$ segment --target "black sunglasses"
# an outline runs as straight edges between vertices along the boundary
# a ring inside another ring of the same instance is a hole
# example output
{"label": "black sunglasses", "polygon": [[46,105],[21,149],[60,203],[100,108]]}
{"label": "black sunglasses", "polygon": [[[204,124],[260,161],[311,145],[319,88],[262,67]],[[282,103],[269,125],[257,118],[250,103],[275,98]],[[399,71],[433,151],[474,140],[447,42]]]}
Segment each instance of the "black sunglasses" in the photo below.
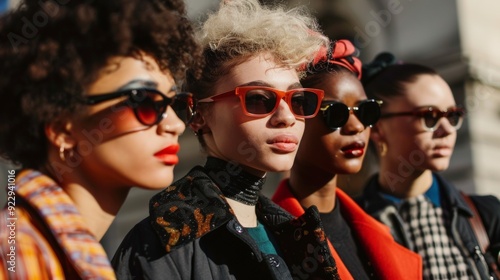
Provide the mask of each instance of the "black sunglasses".
{"label": "black sunglasses", "polygon": [[361,101],[358,105],[353,107],[349,107],[343,103],[334,101],[323,101],[321,108],[326,125],[330,128],[334,130],[338,129],[346,124],[349,118],[351,110],[365,127],[371,126],[375,124],[380,117],[380,106],[383,102],[379,100],[370,99]]}
{"label": "black sunglasses", "polygon": [[126,105],[132,108],[137,119],[141,123],[147,126],[152,126],[159,123],[163,118],[168,105],[172,107],[180,119],[187,123],[191,120],[194,111],[194,100],[191,93],[179,93],[171,98],[166,96],[162,93],[155,89],[141,88],[120,91],[106,94],[101,94],[89,96],[86,97],[84,102],[88,105],[95,105],[106,101],[124,96],[128,96],[128,98],[125,102]]}
{"label": "black sunglasses", "polygon": [[421,119],[423,127],[428,131],[434,131],[437,127],[439,120],[444,116],[452,126],[457,130],[461,127],[465,113],[465,109],[459,106],[455,106],[451,107],[444,111],[432,106],[427,107],[419,108],[413,111],[407,112],[388,113],[381,115],[381,118],[388,118],[400,116],[415,116]]}

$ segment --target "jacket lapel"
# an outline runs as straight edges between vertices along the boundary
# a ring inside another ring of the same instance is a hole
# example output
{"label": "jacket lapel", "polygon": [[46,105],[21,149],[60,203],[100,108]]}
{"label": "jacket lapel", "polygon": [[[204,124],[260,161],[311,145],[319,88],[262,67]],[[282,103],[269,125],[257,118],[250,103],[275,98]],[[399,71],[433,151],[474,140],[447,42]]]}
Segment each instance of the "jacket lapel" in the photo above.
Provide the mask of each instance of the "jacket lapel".
{"label": "jacket lapel", "polygon": [[370,233],[368,234],[358,234],[357,237],[368,257],[371,261],[377,275],[383,279],[400,279],[404,275],[405,279],[422,279],[422,261],[419,255],[396,243],[391,236],[388,228],[374,219],[366,213],[344,192],[337,188],[336,194],[342,206],[342,212],[347,222],[349,222],[353,232],[358,233]]}
{"label": "jacket lapel", "polygon": [[[299,217],[303,215],[305,211],[297,200],[290,191],[288,184],[288,179],[286,179],[281,181],[275,193],[272,198],[273,201],[293,215]],[[327,240],[330,251],[336,263],[337,267],[338,273],[341,279],[346,280],[354,279],[343,263],[335,249],[329,240]]]}

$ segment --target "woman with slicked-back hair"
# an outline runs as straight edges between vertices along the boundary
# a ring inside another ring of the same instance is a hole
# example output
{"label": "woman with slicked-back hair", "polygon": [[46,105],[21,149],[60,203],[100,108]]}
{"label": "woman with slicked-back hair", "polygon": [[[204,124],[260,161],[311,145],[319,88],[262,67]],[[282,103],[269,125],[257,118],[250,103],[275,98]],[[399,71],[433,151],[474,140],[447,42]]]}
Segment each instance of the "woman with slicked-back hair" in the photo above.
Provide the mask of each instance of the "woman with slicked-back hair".
{"label": "woman with slicked-back hair", "polygon": [[[369,97],[383,100],[381,119],[372,129],[371,139],[375,145],[379,159],[380,171],[369,180],[363,194],[358,200],[361,206],[371,215],[388,226],[396,241],[421,255],[423,262],[423,279],[498,279],[499,275],[493,277],[493,267],[500,265],[500,201],[494,196],[463,195],[449,182],[437,173],[448,168],[457,136],[457,131],[461,126],[465,112],[464,108],[456,104],[453,94],[449,86],[435,70],[426,66],[412,63],[399,63],[391,53],[380,53],[364,70],[364,87]],[[475,225],[484,223],[484,235],[476,235],[474,231]],[[490,246],[482,245],[484,239],[489,241]],[[470,221],[475,216],[477,221]]]}
{"label": "woman with slicked-back hair", "polygon": [[216,13],[211,14],[200,30],[200,40],[203,48],[205,65],[199,78],[188,72],[186,87],[197,99],[196,113],[190,124],[207,155],[206,165],[195,167],[185,176],[152,198],[150,202],[150,215],[131,230],[112,260],[120,279],[159,279],[163,277],[170,279],[292,279],[304,277],[311,279],[338,279],[338,275],[321,227],[317,210],[313,207],[297,219],[260,194],[267,172],[286,171],[290,169],[303,133],[306,119],[314,117],[318,113],[323,91],[312,88],[304,88],[300,83],[303,65],[312,60],[316,52],[329,41],[318,32],[316,21],[300,9],[286,11],[279,7],[263,7],[256,1],[234,0],[224,2]]}
{"label": "woman with slicked-back hair", "polygon": [[201,50],[194,38],[192,28],[186,17],[182,0],[165,0],[48,1],[26,0],[18,8],[7,13],[0,20],[0,156],[18,165],[21,169],[8,171],[9,178],[7,206],[0,214],[0,279],[115,279],[115,274],[99,241],[105,233],[134,185],[144,189],[159,189],[173,182],[173,168],[177,163],[178,137],[186,128],[175,112],[185,112],[191,96],[177,93],[176,79],[182,79],[186,68],[196,69],[201,57]]}

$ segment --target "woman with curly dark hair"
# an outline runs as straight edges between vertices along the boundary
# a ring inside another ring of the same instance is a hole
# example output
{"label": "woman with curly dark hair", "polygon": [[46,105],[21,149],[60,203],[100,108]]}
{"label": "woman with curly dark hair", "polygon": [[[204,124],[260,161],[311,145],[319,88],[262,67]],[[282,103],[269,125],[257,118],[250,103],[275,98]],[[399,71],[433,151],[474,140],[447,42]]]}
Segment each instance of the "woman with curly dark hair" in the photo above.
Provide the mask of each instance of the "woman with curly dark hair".
{"label": "woman with curly dark hair", "polygon": [[114,279],[115,275],[99,242],[116,215],[132,186],[148,189],[158,189],[171,184],[173,177],[173,169],[177,161],[178,137],[186,127],[175,113],[183,109],[191,96],[177,93],[175,80],[181,79],[186,67],[196,67],[200,54],[181,0],[126,1],[122,0],[90,1],[33,1],[23,2],[20,7],[4,16],[0,21],[0,141],[0,155],[21,167],[20,171],[10,170],[9,177],[14,183],[8,186],[9,206],[0,213],[0,278],[5,279]]}

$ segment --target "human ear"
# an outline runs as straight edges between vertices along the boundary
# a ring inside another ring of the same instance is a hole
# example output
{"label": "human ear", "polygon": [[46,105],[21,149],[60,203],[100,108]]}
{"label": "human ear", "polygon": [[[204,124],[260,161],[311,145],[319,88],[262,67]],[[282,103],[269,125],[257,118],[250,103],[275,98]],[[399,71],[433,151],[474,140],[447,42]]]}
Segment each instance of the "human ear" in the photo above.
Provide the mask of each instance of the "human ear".
{"label": "human ear", "polygon": [[194,115],[189,125],[191,129],[196,133],[194,134],[202,134],[202,133],[207,125],[205,118],[202,113],[202,112],[198,110]]}
{"label": "human ear", "polygon": [[380,143],[381,142],[385,142],[385,139],[383,135],[383,131],[381,128],[381,124],[379,123],[377,123],[373,125],[370,132],[370,139],[376,144]]}
{"label": "human ear", "polygon": [[371,129],[370,138],[373,143],[374,143],[380,157],[384,157],[387,153],[388,148],[384,135],[383,131],[382,126],[380,123],[376,123]]}
{"label": "human ear", "polygon": [[70,120],[61,118],[50,122],[45,124],[44,131],[49,143],[59,149],[63,146],[63,149],[70,150],[76,147],[77,141],[73,136],[71,132],[72,124]]}

